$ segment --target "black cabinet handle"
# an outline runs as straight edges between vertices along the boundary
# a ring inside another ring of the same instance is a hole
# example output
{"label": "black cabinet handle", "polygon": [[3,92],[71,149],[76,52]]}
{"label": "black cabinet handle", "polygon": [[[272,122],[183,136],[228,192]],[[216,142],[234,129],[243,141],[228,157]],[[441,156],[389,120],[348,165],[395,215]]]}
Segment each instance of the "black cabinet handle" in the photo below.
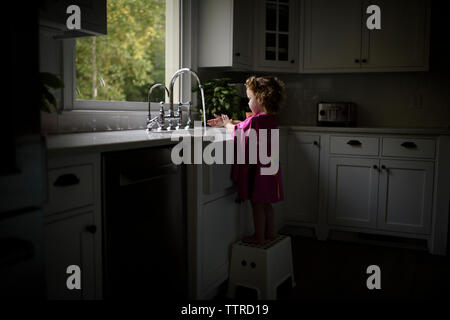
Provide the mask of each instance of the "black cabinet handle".
{"label": "black cabinet handle", "polygon": [[70,173],[68,174],[64,174],[58,177],[54,183],[53,185],[57,187],[63,187],[76,185],[80,183],[80,179],[74,174]]}
{"label": "black cabinet handle", "polygon": [[355,63],[360,63],[360,60],[359,59],[355,59]]}
{"label": "black cabinet handle", "polygon": [[377,165],[373,165],[374,170],[375,169],[378,169],[378,166]]}
{"label": "black cabinet handle", "polygon": [[350,140],[346,143],[349,145],[354,146],[359,146],[363,144],[358,140]]}
{"label": "black cabinet handle", "polygon": [[318,142],[316,141],[315,141],[312,143],[316,146],[318,146]]}
{"label": "black cabinet handle", "polygon": [[401,146],[409,149],[416,148],[417,148],[417,146],[414,142],[410,142],[406,141],[408,142],[403,142],[401,145]]}
{"label": "black cabinet handle", "polygon": [[290,63],[293,63],[291,64],[295,63],[295,60],[291,60]]}
{"label": "black cabinet handle", "polygon": [[362,63],[367,63],[367,59],[362,59]]}
{"label": "black cabinet handle", "polygon": [[385,165],[383,165],[380,167],[384,170],[386,170],[387,169]]}
{"label": "black cabinet handle", "polygon": [[235,54],[238,58],[240,55],[240,53],[238,52]]}
{"label": "black cabinet handle", "polygon": [[86,231],[90,233],[95,234],[97,230],[97,227],[94,225],[90,225],[86,227]]}

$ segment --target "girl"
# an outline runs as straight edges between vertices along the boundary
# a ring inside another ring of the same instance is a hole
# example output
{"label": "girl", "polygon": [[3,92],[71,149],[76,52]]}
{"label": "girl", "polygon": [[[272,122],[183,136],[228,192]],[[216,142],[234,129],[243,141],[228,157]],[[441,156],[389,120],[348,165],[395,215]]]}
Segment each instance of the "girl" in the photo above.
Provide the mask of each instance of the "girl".
{"label": "girl", "polygon": [[[259,160],[259,146],[257,146],[258,156],[258,160],[256,165],[252,165],[248,164],[248,156],[245,164],[233,164],[232,179],[237,183],[238,189],[238,200],[243,200],[247,199],[251,200],[253,214],[254,228],[254,235],[243,238],[243,242],[262,244],[267,240],[275,239],[273,209],[271,203],[277,202],[283,200],[283,192],[280,169],[275,175],[261,175],[261,167],[269,165],[262,165]],[[208,120],[209,126],[223,126],[233,133],[233,137],[236,137],[236,130],[241,129],[243,132],[243,143],[248,155],[248,144],[249,142],[248,133],[250,129],[256,129],[257,142],[259,142],[259,129],[267,129],[268,136],[266,141],[268,142],[267,150],[271,150],[270,143],[271,139],[270,134],[271,129],[277,129],[277,122],[274,115],[278,113],[285,98],[284,85],[282,81],[275,77],[256,77],[252,76],[246,80],[246,91],[249,102],[249,106],[252,113],[246,120],[242,121],[229,119],[226,115],[214,115],[215,119]]]}

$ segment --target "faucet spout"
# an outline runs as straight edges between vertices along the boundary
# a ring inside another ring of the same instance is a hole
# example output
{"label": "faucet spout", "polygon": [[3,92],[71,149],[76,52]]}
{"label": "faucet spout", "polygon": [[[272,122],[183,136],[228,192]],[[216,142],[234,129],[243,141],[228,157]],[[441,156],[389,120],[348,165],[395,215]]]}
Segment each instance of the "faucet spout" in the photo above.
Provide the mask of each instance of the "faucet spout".
{"label": "faucet spout", "polygon": [[181,75],[185,73],[189,73],[193,75],[197,82],[201,92],[202,98],[203,114],[205,131],[206,129],[206,120],[205,109],[204,96],[204,92],[203,87],[199,78],[196,72],[189,68],[182,68],[175,72],[173,76],[172,77],[169,87],[169,91],[170,117],[174,117],[173,98],[174,93],[173,91],[174,85],[177,78]]}
{"label": "faucet spout", "polygon": [[151,108],[151,95],[153,90],[158,87],[164,87],[165,91],[170,98],[170,94],[168,89],[164,84],[160,83],[156,83],[149,89],[148,98],[148,113],[149,119],[151,116],[150,112]]}

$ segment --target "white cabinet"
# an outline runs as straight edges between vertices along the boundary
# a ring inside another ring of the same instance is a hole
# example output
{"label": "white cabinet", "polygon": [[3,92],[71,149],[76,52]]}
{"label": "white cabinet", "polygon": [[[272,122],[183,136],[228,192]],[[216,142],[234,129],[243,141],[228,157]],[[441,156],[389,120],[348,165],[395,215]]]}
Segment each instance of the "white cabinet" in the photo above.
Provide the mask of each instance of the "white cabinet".
{"label": "white cabinet", "polygon": [[433,186],[434,162],[421,161],[381,160],[380,173],[379,203],[377,224],[379,229],[414,233],[419,234],[429,234],[431,223]]}
{"label": "white cabinet", "polygon": [[386,0],[381,0],[371,1],[365,0],[363,8],[364,12],[369,5],[378,5],[381,9],[381,30],[370,30],[365,27],[364,28],[368,14],[363,15],[363,38],[361,58],[361,68],[367,70],[391,69],[394,71],[417,71],[428,70],[429,42],[429,28],[430,2],[427,0],[398,0],[394,1]]}
{"label": "white cabinet", "polygon": [[240,238],[240,221],[241,217],[239,209],[239,204],[235,203],[236,194],[233,193],[226,196],[204,204],[202,210],[201,223],[199,227],[201,240],[201,257],[200,264],[202,272],[201,275],[202,291],[206,292],[218,285],[227,279],[231,246],[235,242]]}
{"label": "white cabinet", "polygon": [[[431,234],[431,225],[434,170],[434,162],[430,160],[426,161],[415,160],[419,157],[426,158],[434,153],[435,139],[420,139],[404,137],[379,137],[330,136],[330,149],[332,154],[338,150],[343,153],[343,141],[364,141],[345,148],[346,153],[355,157],[344,157],[332,156],[329,160],[328,214],[328,224],[350,227],[361,227],[385,231],[392,231],[416,234]],[[382,157],[364,157],[371,145],[378,147],[378,143],[366,144],[366,142],[382,140]],[[403,157],[403,159],[393,159],[393,157]]]}
{"label": "white cabinet", "polygon": [[231,67],[241,69],[247,69],[251,68],[253,62],[252,51],[253,10],[253,0],[200,0],[198,6],[198,28],[199,32],[198,43],[198,63],[199,67]]}
{"label": "white cabinet", "polygon": [[[62,156],[50,156],[48,160],[48,202],[44,205],[45,225],[45,243],[47,295],[49,299],[100,299],[102,295],[102,236],[100,182],[100,154],[84,154],[86,155]],[[68,289],[66,282],[70,274],[65,273],[70,265],[80,266],[81,276],[81,289]]]}
{"label": "white cabinet", "polygon": [[300,22],[300,12],[298,8],[299,2],[291,0],[255,0],[255,9],[256,14],[255,25],[255,44],[256,70],[265,71],[271,71],[298,72],[299,60],[298,56],[299,48]]}
{"label": "white cabinet", "polygon": [[379,174],[378,173],[378,159],[368,159],[332,157],[329,162],[329,179],[328,214],[328,223],[332,225],[339,225],[376,228]]}
{"label": "white cabinet", "polygon": [[[54,216],[46,221],[45,232],[46,271],[47,287],[47,295],[48,299],[55,299],[59,300],[64,299],[95,299],[96,295],[96,287],[92,285],[95,281],[95,238],[96,227],[93,220],[94,215],[92,211],[79,211],[74,215],[67,217]],[[72,265],[79,266],[80,270],[81,289],[70,289],[67,286],[67,280],[72,273],[67,273],[67,268]]]}
{"label": "white cabinet", "polygon": [[[405,0],[393,1],[382,0],[378,1],[354,0],[335,1],[331,0],[305,0],[305,28],[304,51],[304,72],[365,72],[376,71],[380,72],[389,71],[428,71],[429,43],[429,28],[430,2],[426,0],[409,1]],[[368,30],[366,23],[370,15],[366,13],[368,5],[378,5],[381,10],[381,29]]]}
{"label": "white cabinet", "polygon": [[305,28],[304,51],[304,70],[307,71],[318,69],[324,69],[332,71],[360,69],[362,20],[361,11],[361,0],[345,0],[341,1],[325,0],[305,0]]}
{"label": "white cabinet", "polygon": [[318,216],[319,169],[320,136],[297,133],[293,133],[289,135],[288,146],[289,146],[288,159],[288,169],[287,186],[285,192],[287,195],[287,209],[284,217],[287,223],[294,222],[308,222],[312,223],[317,222]]}

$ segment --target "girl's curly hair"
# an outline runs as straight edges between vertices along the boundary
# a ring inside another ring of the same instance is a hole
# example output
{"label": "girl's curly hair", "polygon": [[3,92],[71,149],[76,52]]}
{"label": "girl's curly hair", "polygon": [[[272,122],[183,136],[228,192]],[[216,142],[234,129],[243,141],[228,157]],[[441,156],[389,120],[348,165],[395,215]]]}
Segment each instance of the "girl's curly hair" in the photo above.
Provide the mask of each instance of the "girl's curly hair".
{"label": "girl's curly hair", "polygon": [[285,101],[285,91],[284,84],[281,80],[276,77],[272,77],[266,76],[260,77],[250,76],[246,81],[246,85],[247,89],[251,90],[255,96],[260,102],[264,108],[267,114],[275,114],[279,113],[281,106]]}

